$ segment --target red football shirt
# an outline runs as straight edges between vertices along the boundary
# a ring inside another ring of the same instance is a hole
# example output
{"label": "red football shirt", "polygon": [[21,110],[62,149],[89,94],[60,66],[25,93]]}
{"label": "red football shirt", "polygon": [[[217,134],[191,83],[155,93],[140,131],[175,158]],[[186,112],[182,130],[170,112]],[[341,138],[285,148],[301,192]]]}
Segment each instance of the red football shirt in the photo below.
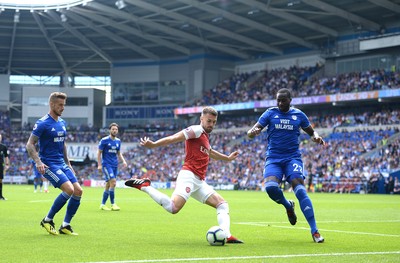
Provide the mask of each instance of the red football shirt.
{"label": "red football shirt", "polygon": [[186,139],[185,144],[185,150],[186,154],[184,163],[182,169],[191,171],[196,175],[200,177],[201,180],[205,180],[206,173],[209,161],[209,153],[211,149],[209,141],[209,136],[204,130],[201,125],[193,125],[183,130]]}

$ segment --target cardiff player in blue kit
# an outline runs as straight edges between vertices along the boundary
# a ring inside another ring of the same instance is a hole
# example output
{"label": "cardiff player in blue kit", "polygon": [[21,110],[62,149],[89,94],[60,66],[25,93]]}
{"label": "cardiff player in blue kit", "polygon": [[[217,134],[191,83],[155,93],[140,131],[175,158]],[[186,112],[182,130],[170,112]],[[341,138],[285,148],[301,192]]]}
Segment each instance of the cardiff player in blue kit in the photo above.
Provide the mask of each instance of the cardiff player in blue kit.
{"label": "cardiff player in blue kit", "polygon": [[292,100],[291,93],[288,89],[280,89],[276,95],[277,103],[277,107],[273,107],[268,109],[259,117],[258,122],[247,132],[248,138],[253,138],[261,133],[264,128],[266,128],[268,145],[266,152],[266,161],[264,169],[265,189],[270,198],[277,203],[283,205],[286,209],[289,221],[294,226],[298,220],[294,210],[294,202],[285,198],[279,184],[285,180],[290,183],[295,194],[298,200],[302,211],[311,229],[311,234],[315,243],[324,243],[324,239],[320,234],[317,227],[312,203],[308,195],[304,185],[303,164],[299,147],[299,142],[300,128],[310,135],[312,140],[318,144],[325,145],[324,141],[312,127],[306,115],[300,110],[289,106]]}
{"label": "cardiff player in blue kit", "polygon": [[[109,136],[103,137],[100,141],[98,145],[98,152],[97,156],[98,162],[98,170],[103,173],[106,183],[101,205],[100,206],[100,210],[106,210],[119,211],[120,209],[115,203],[115,196],[116,178],[118,174],[118,158],[122,161],[123,167],[126,168],[127,164],[121,152],[121,140],[116,137],[119,131],[119,127],[117,123],[113,123],[109,125]],[[108,198],[110,196],[111,208],[107,207],[106,204]]]}
{"label": "cardiff player in blue kit", "polygon": [[[82,194],[82,189],[76,178],[75,173],[69,161],[67,154],[67,148],[65,142],[67,135],[66,123],[61,117],[66,104],[67,94],[60,92],[52,92],[49,98],[49,113],[37,121],[29,138],[26,147],[30,157],[33,159],[39,172],[52,183],[54,187],[59,188],[62,192],[56,198],[46,217],[41,221],[40,225],[49,233],[55,235],[61,234],[72,235],[78,235],[72,229],[70,223],[79,208]],[[52,219],[68,201],[68,203],[64,220],[58,232]],[[36,149],[37,143],[39,147],[39,153]]]}

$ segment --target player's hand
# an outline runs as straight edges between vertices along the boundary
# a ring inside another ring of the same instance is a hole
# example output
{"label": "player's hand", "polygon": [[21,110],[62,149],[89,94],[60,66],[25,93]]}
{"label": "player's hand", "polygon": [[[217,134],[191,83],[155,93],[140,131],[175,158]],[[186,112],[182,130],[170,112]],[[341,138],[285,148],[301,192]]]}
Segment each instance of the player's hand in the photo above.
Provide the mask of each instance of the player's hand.
{"label": "player's hand", "polygon": [[237,151],[235,151],[231,153],[228,157],[229,160],[231,161],[237,158],[239,154],[239,152]]}
{"label": "player's hand", "polygon": [[313,142],[317,143],[321,145],[326,145],[326,142],[321,138],[323,137],[317,136],[315,137],[313,137],[311,138]]}
{"label": "player's hand", "polygon": [[45,175],[45,171],[48,167],[48,166],[41,162],[37,162],[36,165],[36,167],[39,173],[43,175],[44,173]]}
{"label": "player's hand", "polygon": [[148,148],[153,148],[153,146],[154,142],[149,139],[149,137],[142,137],[144,138],[140,138],[140,145]]}
{"label": "player's hand", "polygon": [[258,135],[260,134],[262,129],[259,127],[254,127],[248,131],[247,134],[249,138],[253,138]]}

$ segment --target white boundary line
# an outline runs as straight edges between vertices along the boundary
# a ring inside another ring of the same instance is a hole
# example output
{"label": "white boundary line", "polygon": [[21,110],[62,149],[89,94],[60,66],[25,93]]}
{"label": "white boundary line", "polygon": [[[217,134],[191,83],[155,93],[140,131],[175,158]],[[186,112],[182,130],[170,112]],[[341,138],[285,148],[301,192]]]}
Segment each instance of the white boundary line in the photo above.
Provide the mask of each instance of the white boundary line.
{"label": "white boundary line", "polygon": [[[319,229],[320,230],[324,232],[333,232],[351,234],[356,234],[363,235],[376,236],[395,237],[400,237],[400,235],[386,234],[379,233],[363,232],[349,231],[339,230]],[[241,222],[243,223],[238,223],[244,225],[260,226],[265,227],[265,226],[277,228],[296,229],[309,230],[309,228],[303,227],[298,227],[294,228],[293,226],[282,226],[272,225],[269,223],[263,223],[259,222],[257,223],[247,222],[249,223]]]}
{"label": "white boundary line", "polygon": [[[325,221],[318,220],[319,225],[321,223],[393,223],[400,222],[400,220],[368,220],[358,221],[354,220],[342,221],[335,220],[329,221],[331,220]],[[234,224],[287,224],[288,221],[284,221],[268,222],[262,221],[264,222],[234,222]],[[298,220],[299,223],[306,223],[306,221],[301,222],[303,221]]]}
{"label": "white boundary line", "polygon": [[226,257],[204,258],[182,258],[160,259],[138,260],[114,261],[89,262],[86,263],[141,263],[164,262],[172,262],[205,261],[214,261],[245,260],[259,259],[288,258],[313,257],[333,257],[346,256],[369,255],[389,255],[400,254],[400,251],[388,251],[386,252],[359,252],[337,253],[313,254],[304,254],[282,255],[256,256],[246,256]]}

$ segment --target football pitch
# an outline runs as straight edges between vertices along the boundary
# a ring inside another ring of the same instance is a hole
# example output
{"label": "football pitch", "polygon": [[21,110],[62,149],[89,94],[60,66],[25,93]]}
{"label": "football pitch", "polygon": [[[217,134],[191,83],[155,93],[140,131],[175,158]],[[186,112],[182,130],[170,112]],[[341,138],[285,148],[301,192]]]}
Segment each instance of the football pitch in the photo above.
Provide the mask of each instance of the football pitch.
{"label": "football pitch", "polygon": [[[204,236],[210,227],[217,224],[216,210],[191,199],[178,214],[172,215],[166,212],[160,207],[146,194],[135,189],[116,189],[116,203],[121,207],[121,211],[99,211],[103,188],[84,188],[84,195],[78,212],[71,223],[78,236],[52,236],[39,226],[40,221],[46,214],[54,199],[59,193],[58,189],[50,188],[50,193],[33,193],[33,185],[4,185],[3,190],[8,201],[0,201],[0,262],[133,262],[299,262],[399,262],[400,254],[400,196],[386,195],[334,194],[310,193],[313,203],[320,232],[325,237],[325,243],[317,244],[312,241],[308,225],[293,193],[286,193],[287,198],[295,200],[298,219],[296,226],[290,226],[283,207],[272,202],[264,192],[242,191],[219,191],[230,204],[231,226],[232,234],[245,242],[245,244],[230,244],[220,247],[209,246]],[[58,229],[63,219],[65,208],[56,215],[54,220]],[[164,190],[170,196],[170,190]]]}

